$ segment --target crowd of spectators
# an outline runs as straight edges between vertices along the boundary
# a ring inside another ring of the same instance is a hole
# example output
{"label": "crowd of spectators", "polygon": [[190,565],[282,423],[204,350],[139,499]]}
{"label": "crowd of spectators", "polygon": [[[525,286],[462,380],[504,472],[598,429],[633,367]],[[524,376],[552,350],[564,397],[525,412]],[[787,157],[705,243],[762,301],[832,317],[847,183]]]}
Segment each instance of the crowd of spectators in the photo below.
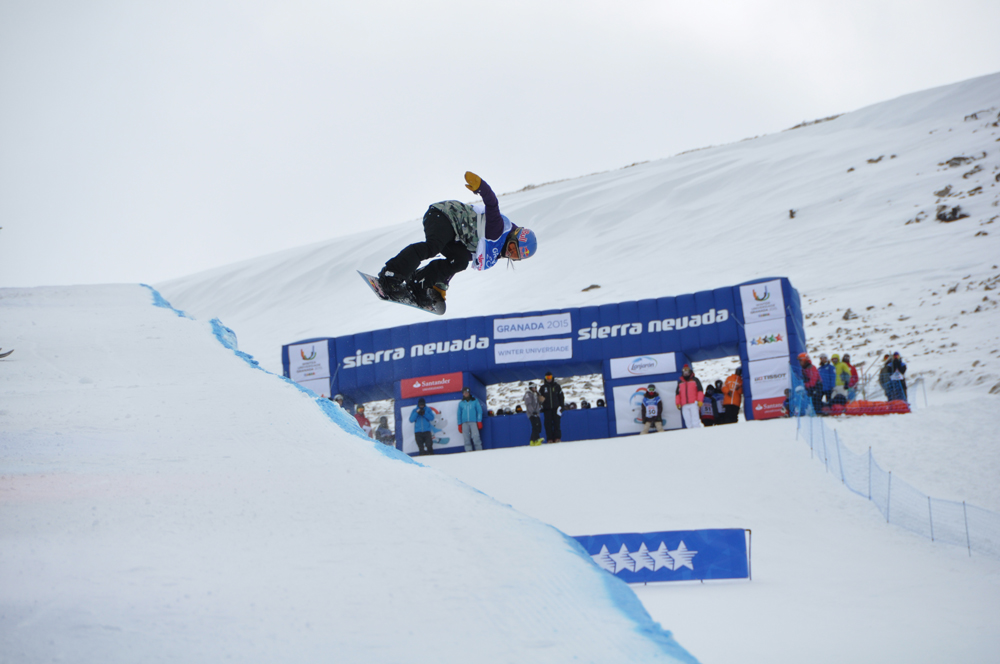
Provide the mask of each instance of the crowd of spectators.
{"label": "crowd of spectators", "polygon": [[[467,451],[482,450],[481,433],[483,416],[508,416],[525,414],[531,423],[530,445],[561,443],[561,416],[565,410],[600,408],[606,407],[605,399],[599,397],[593,407],[585,397],[579,403],[565,400],[562,389],[551,372],[547,372],[540,386],[530,382],[520,404],[513,408],[485,409],[466,387],[459,407],[458,424]],[[781,414],[786,417],[806,413],[808,406],[818,415],[838,414],[856,398],[862,378],[848,354],[819,354],[819,366],[814,366],[807,352],[798,355],[799,373],[805,398],[794,399],[791,390],[786,390]],[[737,423],[743,400],[743,372],[740,366],[724,380],[709,382],[705,388],[690,365],[684,365],[675,390],[674,405],[680,412],[686,429]],[[907,401],[906,364],[897,352],[884,356],[876,378],[888,401]],[[657,391],[655,384],[650,384],[645,391],[640,410],[641,434],[647,434],[653,428],[663,432],[665,401]],[[387,445],[395,445],[395,432],[389,427],[386,415],[379,417],[377,426],[373,426],[365,414],[365,404],[357,404],[352,414],[362,431],[371,438]],[[409,419],[414,422],[419,454],[433,454],[433,446],[426,441],[431,428],[425,402],[421,398]],[[350,413],[342,395],[338,394],[329,399]]]}
{"label": "crowd of spectators", "polygon": [[[821,416],[842,414],[849,403],[857,400],[859,388],[864,378],[852,363],[849,354],[828,356],[824,353],[819,354],[819,367],[814,366],[808,353],[798,354],[799,371],[806,400],[791,399],[791,392],[787,389],[783,415],[788,416],[805,413],[810,404],[814,413]],[[884,355],[878,374],[878,383],[887,401],[908,401],[905,373],[908,368],[898,352]]]}

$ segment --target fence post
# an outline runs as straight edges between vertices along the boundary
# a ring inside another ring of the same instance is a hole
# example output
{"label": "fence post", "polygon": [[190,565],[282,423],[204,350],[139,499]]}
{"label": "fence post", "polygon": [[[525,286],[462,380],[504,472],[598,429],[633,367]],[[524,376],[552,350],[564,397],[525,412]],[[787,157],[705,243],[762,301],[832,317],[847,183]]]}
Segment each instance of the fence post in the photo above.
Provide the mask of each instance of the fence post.
{"label": "fence post", "polygon": [[936,539],[934,537],[933,524],[932,507],[931,500],[931,496],[928,496],[928,505],[929,515],[930,531],[932,542]]}
{"label": "fence post", "polygon": [[817,418],[813,417],[809,417],[807,421],[809,422],[809,428],[810,456],[811,460],[814,456],[813,449],[814,445],[813,440],[813,421]]}
{"label": "fence post", "polygon": [[891,498],[891,485],[892,471],[888,471],[888,476],[887,500],[886,519],[888,524],[890,521],[889,514],[890,516]]}
{"label": "fence post", "polygon": [[839,436],[836,430],[834,430],[836,444],[837,446],[838,457],[842,479],[842,483],[846,484],[846,480],[844,472],[842,458],[842,454],[839,441]]}
{"label": "fence post", "polygon": [[825,467],[827,472],[829,472],[828,459],[828,455],[826,446],[825,433],[825,425],[820,421],[821,427],[821,432],[823,444],[824,452],[824,461]]}
{"label": "fence post", "polygon": [[966,533],[967,537],[967,545],[970,558],[971,556],[971,540],[969,534],[967,515],[966,504],[963,500],[963,514],[965,522]]}

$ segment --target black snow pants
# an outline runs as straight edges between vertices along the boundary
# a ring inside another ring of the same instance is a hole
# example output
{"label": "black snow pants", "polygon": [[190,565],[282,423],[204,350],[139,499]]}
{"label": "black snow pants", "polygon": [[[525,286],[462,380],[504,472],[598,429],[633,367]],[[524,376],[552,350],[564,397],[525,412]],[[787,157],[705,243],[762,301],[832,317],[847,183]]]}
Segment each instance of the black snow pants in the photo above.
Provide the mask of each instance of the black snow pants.
{"label": "black snow pants", "polygon": [[[423,281],[425,286],[442,285],[446,286],[454,275],[467,268],[472,256],[466,247],[457,241],[455,232],[450,219],[437,208],[430,207],[423,218],[425,241],[412,244],[403,249],[399,254],[386,262],[386,269],[393,272],[401,278],[411,283]],[[444,257],[432,261],[423,268],[419,268],[422,261],[435,257],[440,254]]]}

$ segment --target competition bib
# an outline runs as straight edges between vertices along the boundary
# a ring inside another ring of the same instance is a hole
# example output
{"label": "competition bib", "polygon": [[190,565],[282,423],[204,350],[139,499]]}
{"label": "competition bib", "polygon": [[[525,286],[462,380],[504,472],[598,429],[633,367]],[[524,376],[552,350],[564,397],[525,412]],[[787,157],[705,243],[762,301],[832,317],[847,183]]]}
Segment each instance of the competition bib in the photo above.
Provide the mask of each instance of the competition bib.
{"label": "competition bib", "polygon": [[[504,254],[504,243],[507,236],[514,227],[508,218],[504,217],[504,225],[503,232],[497,240],[488,240],[485,236],[485,207],[482,212],[480,216],[480,237],[475,255],[472,262],[474,269],[481,271],[491,268]],[[473,206],[478,211],[479,206]]]}

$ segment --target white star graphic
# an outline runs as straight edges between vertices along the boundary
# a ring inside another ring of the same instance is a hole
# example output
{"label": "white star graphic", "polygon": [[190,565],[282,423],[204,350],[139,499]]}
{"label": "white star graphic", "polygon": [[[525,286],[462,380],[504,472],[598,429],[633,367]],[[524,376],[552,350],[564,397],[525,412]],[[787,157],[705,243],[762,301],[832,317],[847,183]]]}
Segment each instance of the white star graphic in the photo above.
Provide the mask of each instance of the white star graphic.
{"label": "white star graphic", "polygon": [[602,545],[601,551],[598,554],[591,556],[597,565],[610,572],[613,574],[616,572],[616,564],[610,555],[606,545]]}
{"label": "white star graphic", "polygon": [[622,544],[618,554],[611,554],[610,557],[615,563],[616,567],[616,573],[626,570],[634,572],[635,570],[635,561],[629,553],[626,545]]}
{"label": "white star graphic", "polygon": [[632,556],[635,562],[635,571],[637,572],[642,569],[649,569],[655,571],[655,562],[656,562],[650,554],[644,542],[640,546],[639,550]]}
{"label": "white star graphic", "polygon": [[665,543],[661,541],[658,549],[651,554],[655,564],[653,571],[656,571],[664,567],[671,570],[675,570],[675,562],[673,558],[667,550]]}
{"label": "white star graphic", "polygon": [[675,570],[681,567],[687,567],[692,570],[694,569],[692,560],[698,552],[696,551],[689,551],[686,547],[683,541],[681,541],[676,551],[668,552],[676,562]]}

